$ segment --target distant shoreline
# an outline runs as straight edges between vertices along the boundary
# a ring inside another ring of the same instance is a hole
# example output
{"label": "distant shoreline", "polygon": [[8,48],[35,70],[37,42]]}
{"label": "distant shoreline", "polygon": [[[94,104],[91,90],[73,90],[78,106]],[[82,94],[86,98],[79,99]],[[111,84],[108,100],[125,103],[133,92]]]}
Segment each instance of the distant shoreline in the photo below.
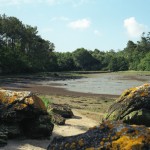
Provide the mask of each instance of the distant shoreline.
{"label": "distant shoreline", "polygon": [[[79,71],[75,72],[59,72],[61,73],[55,72],[56,73],[50,72],[37,74],[19,75],[5,76],[1,76],[0,81],[0,87],[5,89],[18,90],[24,90],[31,91],[38,94],[43,95],[49,95],[70,96],[74,96],[95,97],[105,97],[114,98],[119,97],[120,94],[113,92],[108,93],[104,91],[106,94],[101,93],[97,92],[94,93],[94,89],[89,90],[85,91],[78,89],[80,90],[75,90],[68,88],[68,85],[72,85],[68,82],[69,80],[73,81],[77,79],[80,79],[85,78],[86,82],[90,81],[90,78],[99,78],[99,75],[103,75],[105,77],[105,73],[106,73],[107,78],[104,78],[104,82],[101,80],[98,81],[101,86],[108,84],[114,80],[113,76],[115,75],[116,76],[115,81],[118,85],[116,86],[120,86],[120,84],[125,84],[126,86],[126,82],[130,82],[131,79],[135,82],[139,82],[139,84],[143,84],[149,82],[149,78],[150,72],[129,71],[122,72],[118,72],[110,73],[95,71],[95,73],[90,71],[85,71],[77,72]],[[105,90],[110,91],[108,90],[113,90],[113,88],[111,89],[105,87]],[[82,81],[79,80],[78,82],[80,85]],[[123,91],[124,89],[120,90]],[[83,85],[82,88],[84,88]],[[128,88],[127,86],[126,89]]]}
{"label": "distant shoreline", "polygon": [[34,85],[31,84],[29,85],[18,88],[19,87],[10,87],[9,85],[7,86],[1,87],[3,88],[11,90],[24,90],[31,91],[38,94],[43,95],[51,95],[66,96],[77,96],[92,97],[101,97],[116,98],[120,96],[118,95],[102,94],[87,93],[79,92],[70,91],[63,88],[50,86]]}

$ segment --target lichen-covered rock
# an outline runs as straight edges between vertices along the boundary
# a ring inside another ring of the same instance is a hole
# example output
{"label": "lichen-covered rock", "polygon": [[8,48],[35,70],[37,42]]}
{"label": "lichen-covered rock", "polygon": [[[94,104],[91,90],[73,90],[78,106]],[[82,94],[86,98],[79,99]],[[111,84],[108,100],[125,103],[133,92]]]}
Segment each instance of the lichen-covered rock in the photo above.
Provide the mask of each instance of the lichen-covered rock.
{"label": "lichen-covered rock", "polygon": [[121,120],[126,123],[133,124],[150,126],[150,84],[144,84],[144,85],[126,90],[116,101],[113,105],[111,105],[106,116],[105,116],[104,120]]}
{"label": "lichen-covered rock", "polygon": [[66,119],[61,116],[61,115],[54,113],[51,114],[52,120],[52,122],[58,125],[64,125],[66,120]]}
{"label": "lichen-covered rock", "polygon": [[100,125],[100,126],[89,129],[87,132],[79,135],[67,137],[58,137],[53,139],[53,140],[48,147],[48,150],[149,150],[150,148],[150,129],[144,126],[134,125],[130,125],[117,121],[112,122],[108,121],[104,122]]}
{"label": "lichen-covered rock", "polygon": [[58,114],[65,118],[72,118],[74,116],[72,111],[70,107],[68,105],[62,104],[51,104],[50,107],[51,111],[56,114]]}
{"label": "lichen-covered rock", "polygon": [[7,134],[6,133],[7,138],[15,138],[21,136],[26,136],[32,138],[45,138],[50,136],[52,132],[53,128],[53,124],[51,123],[51,119],[43,102],[40,98],[33,94],[33,93],[25,91],[19,91],[21,92],[6,90],[0,89],[0,132],[6,132]]}

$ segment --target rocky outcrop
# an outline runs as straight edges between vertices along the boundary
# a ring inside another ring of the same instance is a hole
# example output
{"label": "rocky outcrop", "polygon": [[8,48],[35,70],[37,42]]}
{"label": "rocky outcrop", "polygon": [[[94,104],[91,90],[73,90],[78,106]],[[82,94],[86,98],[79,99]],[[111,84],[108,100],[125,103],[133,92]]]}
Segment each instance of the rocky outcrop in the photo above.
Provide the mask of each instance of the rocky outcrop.
{"label": "rocky outcrop", "polygon": [[131,88],[127,90],[121,95],[119,99],[117,99],[115,103],[111,106],[110,107],[106,116],[104,119],[105,120],[121,120],[126,123],[130,124],[145,125],[149,127],[150,127],[150,84],[144,84],[144,85],[137,87]]}
{"label": "rocky outcrop", "polygon": [[129,125],[124,123],[119,122],[115,122],[105,121],[107,122],[103,122],[100,126],[96,127],[93,128],[87,131],[86,133],[74,136],[66,137],[61,137],[53,139],[53,140],[48,147],[48,150],[96,150],[100,149],[107,150],[149,150],[150,148],[150,129],[144,126],[133,125]]}
{"label": "rocky outcrop", "polygon": [[[32,93],[30,92],[24,91],[20,92],[7,90],[0,89],[0,134],[2,133],[4,135],[5,139],[16,138],[22,136],[28,137],[31,138],[46,138],[50,136],[52,132],[53,128],[53,124],[51,122],[51,118],[48,114],[45,106],[41,99]],[[1,139],[3,140],[0,135],[0,143],[1,143]]]}
{"label": "rocky outcrop", "polygon": [[68,105],[62,104],[51,104],[49,109],[52,110],[50,111],[56,114],[58,114],[64,118],[72,118],[74,116],[72,111],[70,107]]}

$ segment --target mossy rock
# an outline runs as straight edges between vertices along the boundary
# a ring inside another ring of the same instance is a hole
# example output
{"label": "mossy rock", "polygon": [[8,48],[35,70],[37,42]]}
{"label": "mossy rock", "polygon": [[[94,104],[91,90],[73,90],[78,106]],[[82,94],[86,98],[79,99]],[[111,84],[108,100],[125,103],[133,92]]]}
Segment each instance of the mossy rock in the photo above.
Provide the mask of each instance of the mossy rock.
{"label": "mossy rock", "polygon": [[140,124],[150,127],[150,89],[150,84],[144,84],[144,85],[137,87],[131,88],[122,93],[122,95],[112,104],[108,110],[107,114],[103,120],[110,120],[114,121],[121,120],[126,123],[133,124],[142,125]]}
{"label": "mossy rock", "polygon": [[[15,91],[0,89],[0,132],[5,135],[9,139],[21,137],[38,138],[48,138],[51,136],[53,129],[54,126],[43,102],[40,98],[31,92],[29,91]],[[0,135],[0,140],[5,141],[1,137]]]}
{"label": "mossy rock", "polygon": [[124,117],[123,120],[124,122],[132,124],[135,124],[136,121],[136,124],[142,125],[144,121],[144,125],[149,126],[150,122],[150,110],[144,109],[139,109],[141,110],[134,111]]}

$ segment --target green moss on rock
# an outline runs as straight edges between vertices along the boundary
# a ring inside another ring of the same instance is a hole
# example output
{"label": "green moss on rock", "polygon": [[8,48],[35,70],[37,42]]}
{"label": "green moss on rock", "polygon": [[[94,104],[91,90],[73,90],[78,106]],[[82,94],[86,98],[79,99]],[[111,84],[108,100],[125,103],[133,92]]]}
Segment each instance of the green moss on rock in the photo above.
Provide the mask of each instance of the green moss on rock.
{"label": "green moss on rock", "polygon": [[107,114],[104,119],[105,120],[115,120],[113,121],[121,120],[127,123],[132,124],[142,124],[148,126],[150,126],[150,88],[150,84],[144,84],[144,85],[132,88],[129,89],[122,93],[122,95],[118,98],[114,104],[112,104],[108,110]]}

